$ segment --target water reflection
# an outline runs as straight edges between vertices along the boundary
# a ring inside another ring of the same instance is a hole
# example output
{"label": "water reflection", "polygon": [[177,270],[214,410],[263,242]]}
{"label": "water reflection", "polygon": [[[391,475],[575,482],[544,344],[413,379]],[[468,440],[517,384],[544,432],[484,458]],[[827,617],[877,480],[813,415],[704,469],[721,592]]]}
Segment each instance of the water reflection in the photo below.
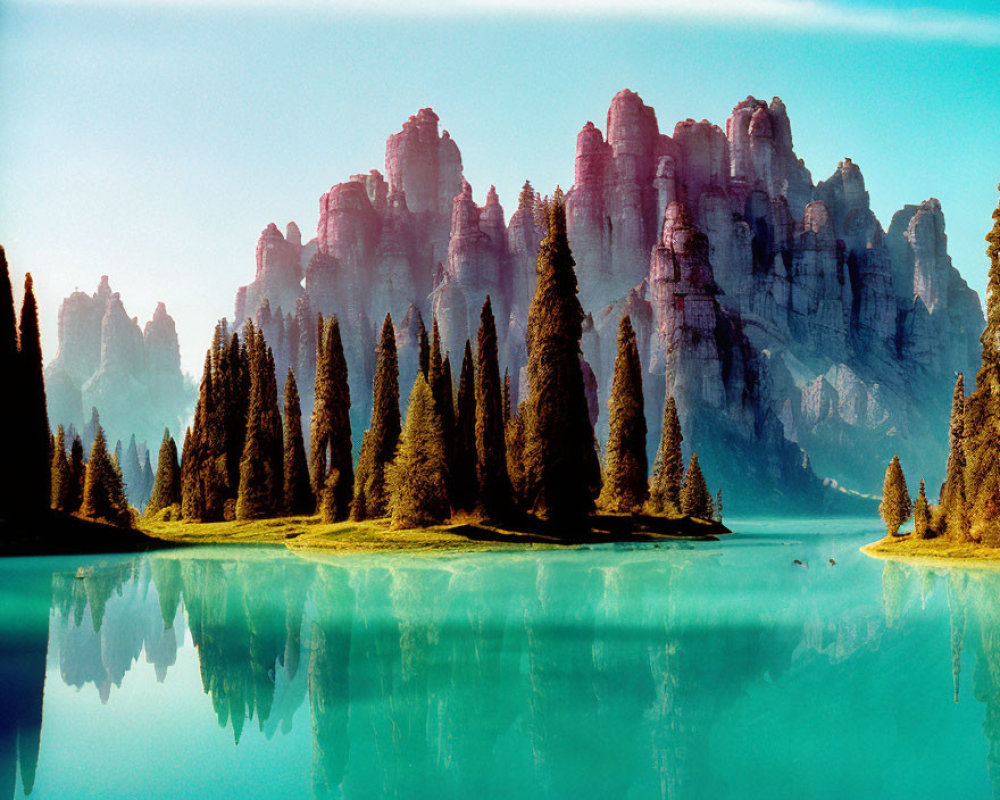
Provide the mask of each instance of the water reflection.
{"label": "water reflection", "polygon": [[[857,545],[850,541],[828,566],[826,550],[800,565],[773,549],[754,555],[704,547],[433,558],[343,558],[325,563],[274,552],[203,551],[159,554],[23,578],[15,591],[28,598],[17,641],[0,635],[0,707],[4,708],[0,760],[0,797],[14,796],[17,770],[24,793],[30,792],[38,760],[46,658],[65,684],[96,693],[105,704],[141,658],[153,665],[157,680],[171,687],[180,649],[195,648],[201,683],[218,723],[239,745],[250,723],[267,739],[297,731],[311,740],[311,787],[314,797],[648,797],[679,798],[745,796],[745,780],[775,797],[803,795],[795,765],[836,727],[839,739],[808,767],[822,779],[811,796],[891,796],[883,770],[886,715],[894,715],[901,744],[921,725],[933,726],[918,690],[906,689],[885,665],[914,669],[950,653],[951,681],[927,667],[928,684],[959,699],[963,663],[974,663],[972,694],[986,709],[989,778],[1000,786],[1000,573],[920,569],[889,563],[884,570],[851,553]],[[940,639],[925,635],[925,624],[941,617]]]}

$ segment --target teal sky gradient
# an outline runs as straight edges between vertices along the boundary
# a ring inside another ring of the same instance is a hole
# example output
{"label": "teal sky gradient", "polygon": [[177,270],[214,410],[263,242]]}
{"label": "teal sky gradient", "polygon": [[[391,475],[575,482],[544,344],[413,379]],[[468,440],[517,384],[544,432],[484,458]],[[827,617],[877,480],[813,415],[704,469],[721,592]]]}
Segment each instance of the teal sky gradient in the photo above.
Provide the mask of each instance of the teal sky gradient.
{"label": "teal sky gradient", "polygon": [[426,13],[396,16],[375,0],[367,11],[302,1],[284,9],[271,4],[192,0],[179,6],[110,0],[106,4],[0,4],[0,236],[17,282],[30,270],[39,288],[46,359],[54,358],[58,303],[76,287],[92,292],[103,273],[143,323],[162,299],[178,323],[184,367],[197,373],[216,318],[231,314],[236,287],[252,279],[256,236],[270,222],[297,221],[307,239],[315,235],[319,195],[351,174],[383,167],[385,138],[420,107],[432,106],[461,149],[466,174],[480,203],[493,183],[509,216],[526,177],[544,192],[572,184],[575,135],[588,119],[602,128],[613,93],[628,86],[656,109],[661,131],[690,116],[723,125],[734,104],[748,95],[784,98],[797,150],[816,181],[827,178],[845,155],[859,163],[883,227],[902,205],[937,196],[945,209],[951,256],[973,288],[983,294],[986,276],[985,242],[1000,179],[1000,15],[993,2],[947,3],[858,0],[838,5],[779,0],[776,18],[765,0],[728,1],[701,15],[637,1],[620,11],[565,12],[558,4],[519,9],[517,0],[457,12],[440,0]]}

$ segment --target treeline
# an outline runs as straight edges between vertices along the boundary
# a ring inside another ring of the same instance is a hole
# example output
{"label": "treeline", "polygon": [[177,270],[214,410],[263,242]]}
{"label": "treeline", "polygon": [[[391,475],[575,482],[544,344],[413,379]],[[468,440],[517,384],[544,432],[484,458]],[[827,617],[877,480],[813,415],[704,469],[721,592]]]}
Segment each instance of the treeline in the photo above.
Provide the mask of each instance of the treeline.
{"label": "treeline", "polygon": [[893,457],[886,474],[881,511],[889,535],[896,535],[900,527],[913,515],[915,536],[919,538],[943,537],[958,542],[975,542],[1000,547],[1000,204],[992,215],[994,223],[986,238],[988,244],[986,252],[990,262],[987,292],[987,324],[982,336],[982,363],[977,373],[975,391],[966,397],[963,375],[958,375],[952,400],[946,477],[941,487],[936,505],[929,504],[923,479],[915,501],[911,500],[898,457]]}
{"label": "treeline", "polygon": [[681,454],[682,436],[675,403],[668,397],[659,452],[650,481],[645,452],[646,427],[640,359],[629,317],[622,318],[609,408],[611,429],[602,473],[587,403],[580,349],[584,313],[578,299],[575,266],[567,240],[564,199],[558,190],[548,209],[548,234],[538,251],[538,286],[529,313],[527,336],[529,394],[520,405],[510,395],[510,376],[500,374],[496,326],[489,296],[482,307],[476,346],[467,340],[455,386],[450,353],[443,352],[436,318],[429,336],[421,336],[418,373],[410,391],[406,420],[400,414],[399,363],[393,319],[386,315],[377,349],[370,422],[362,438],[356,472],[352,449],[351,393],[339,319],[317,315],[313,411],[305,444],[298,384],[289,368],[280,405],[273,353],[260,327],[248,320],[241,334],[220,323],[206,357],[194,419],[186,434],[179,466],[176,443],[166,434],[147,514],[211,521],[319,513],[327,521],[389,517],[398,528],[437,524],[462,510],[500,521],[527,514],[573,526],[583,524],[596,507],[609,512],[671,514],[711,518],[721,513],[721,498],[714,504],[694,454],[685,470]]}

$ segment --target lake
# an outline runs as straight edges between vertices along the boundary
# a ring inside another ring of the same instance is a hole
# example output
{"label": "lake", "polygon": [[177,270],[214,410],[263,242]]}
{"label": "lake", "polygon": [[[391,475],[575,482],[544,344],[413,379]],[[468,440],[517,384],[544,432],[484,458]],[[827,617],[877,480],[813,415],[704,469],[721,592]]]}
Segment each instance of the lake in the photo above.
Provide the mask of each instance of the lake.
{"label": "lake", "polygon": [[515,798],[983,798],[1000,795],[1000,572],[910,567],[869,559],[857,549],[883,533],[876,520],[737,521],[725,541],[616,546],[560,551],[310,557],[275,548],[197,548],[140,556],[17,558],[0,560],[0,800],[30,794],[36,798]]}

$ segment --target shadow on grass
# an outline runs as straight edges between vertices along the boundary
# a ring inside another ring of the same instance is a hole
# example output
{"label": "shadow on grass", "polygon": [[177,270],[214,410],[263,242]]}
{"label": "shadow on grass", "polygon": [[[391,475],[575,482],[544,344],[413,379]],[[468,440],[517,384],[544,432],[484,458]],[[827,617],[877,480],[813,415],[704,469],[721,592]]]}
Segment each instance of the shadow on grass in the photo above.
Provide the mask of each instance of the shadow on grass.
{"label": "shadow on grass", "polygon": [[139,552],[178,546],[174,543],[154,538],[138,530],[120,528],[80,518],[57,511],[50,511],[32,518],[0,519],[0,556],[17,556],[62,555]]}

